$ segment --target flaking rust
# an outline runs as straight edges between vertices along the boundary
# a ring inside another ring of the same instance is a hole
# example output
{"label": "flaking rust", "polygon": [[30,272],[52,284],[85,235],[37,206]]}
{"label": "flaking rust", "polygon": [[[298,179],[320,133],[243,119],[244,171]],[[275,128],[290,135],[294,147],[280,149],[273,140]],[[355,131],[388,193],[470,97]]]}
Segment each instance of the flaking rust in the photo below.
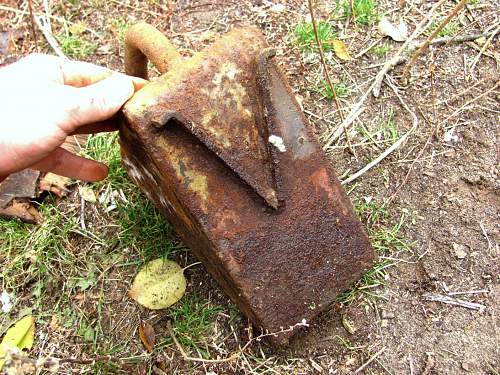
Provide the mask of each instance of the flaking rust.
{"label": "flaking rust", "polygon": [[318,144],[308,123],[274,60],[274,54],[256,28],[242,28],[232,31],[201,52],[183,60],[162,34],[144,23],[132,27],[126,38],[126,73],[145,77],[147,59],[152,60],[163,75],[142,89],[123,107],[120,140],[124,165],[129,175],[173,225],[182,239],[192,250],[246,316],[267,332],[280,332],[272,341],[285,344],[296,330],[288,328],[304,321],[309,322],[335,300],[336,296],[350,287],[372,264],[374,254],[365,231],[353,211],[351,204]]}

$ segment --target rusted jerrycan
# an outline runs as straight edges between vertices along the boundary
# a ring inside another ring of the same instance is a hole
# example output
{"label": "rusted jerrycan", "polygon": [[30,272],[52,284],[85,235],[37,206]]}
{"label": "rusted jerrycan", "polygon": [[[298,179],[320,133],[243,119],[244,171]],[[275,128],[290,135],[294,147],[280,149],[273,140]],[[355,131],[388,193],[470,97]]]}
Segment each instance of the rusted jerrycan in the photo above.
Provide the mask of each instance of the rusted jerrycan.
{"label": "rusted jerrycan", "polygon": [[353,211],[351,204],[317,142],[310,126],[273,58],[274,54],[256,28],[242,28],[232,31],[201,52],[184,60],[162,33],[142,22],[131,28],[126,37],[125,64],[127,74],[147,78],[147,60],[151,61],[163,75],[136,93],[123,107],[120,140],[124,165],[129,175],[170,222],[181,237],[246,316],[257,326],[269,332],[280,332],[273,341],[286,342],[295,330],[289,328],[304,320],[308,322],[331,304],[338,294],[349,288],[372,264],[374,254],[365,231]]}

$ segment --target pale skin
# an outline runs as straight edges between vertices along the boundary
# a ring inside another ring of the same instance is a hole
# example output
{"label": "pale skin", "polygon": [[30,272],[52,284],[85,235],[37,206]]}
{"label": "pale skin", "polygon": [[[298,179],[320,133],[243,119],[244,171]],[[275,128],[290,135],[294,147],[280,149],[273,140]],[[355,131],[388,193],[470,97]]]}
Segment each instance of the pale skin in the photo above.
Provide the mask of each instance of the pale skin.
{"label": "pale skin", "polygon": [[134,93],[148,81],[128,76],[88,63],[67,60],[48,55],[33,54],[5,67],[0,69],[0,86],[2,93],[0,101],[0,181],[15,172],[28,168],[57,174],[84,181],[99,181],[107,176],[108,170],[105,164],[84,158],[69,152],[60,147],[68,135],[93,133],[116,130],[116,125],[109,120]]}

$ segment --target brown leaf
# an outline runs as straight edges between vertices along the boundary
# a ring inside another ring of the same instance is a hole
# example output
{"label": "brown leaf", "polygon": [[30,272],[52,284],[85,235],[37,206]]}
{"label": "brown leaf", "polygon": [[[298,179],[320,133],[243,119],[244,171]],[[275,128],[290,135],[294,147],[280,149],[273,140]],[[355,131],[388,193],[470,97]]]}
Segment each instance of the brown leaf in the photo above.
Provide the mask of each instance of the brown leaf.
{"label": "brown leaf", "polygon": [[145,322],[141,322],[139,326],[139,335],[141,340],[148,352],[152,352],[154,348],[155,342],[155,333],[154,329],[149,323]]}
{"label": "brown leaf", "polygon": [[342,60],[350,60],[352,59],[343,41],[339,40],[332,40],[332,44],[334,49],[334,51],[338,58]]}

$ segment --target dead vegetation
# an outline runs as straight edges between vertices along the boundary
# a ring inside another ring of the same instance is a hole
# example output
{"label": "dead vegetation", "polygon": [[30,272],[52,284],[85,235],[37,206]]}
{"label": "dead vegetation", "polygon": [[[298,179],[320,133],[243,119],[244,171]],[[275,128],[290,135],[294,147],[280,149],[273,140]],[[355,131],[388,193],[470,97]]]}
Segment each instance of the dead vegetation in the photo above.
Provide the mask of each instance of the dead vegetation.
{"label": "dead vegetation", "polygon": [[[145,20],[162,29],[184,55],[190,55],[239,23],[258,26],[277,51],[277,58],[368,230],[380,261],[349,291],[287,348],[277,350],[267,346],[179,241],[171,229],[122,172],[115,136],[101,135],[90,138],[83,153],[109,163],[111,176],[105,182],[88,186],[97,200],[82,199],[82,184],[74,183],[67,198],[47,197],[39,207],[45,221],[39,227],[13,222],[0,222],[1,291],[8,292],[12,308],[0,314],[0,336],[20,317],[33,314],[36,326],[35,345],[29,354],[13,354],[20,364],[46,358],[43,369],[60,373],[215,374],[265,373],[274,374],[384,374],[472,373],[497,375],[500,370],[498,340],[498,145],[499,127],[498,34],[499,30],[498,7],[492,0],[421,2],[360,0],[271,2],[258,0],[209,2],[185,1],[32,1],[36,40],[40,52],[63,54],[120,70],[123,62],[123,32],[136,21]],[[139,266],[156,257],[174,258],[183,266],[195,265],[187,269],[187,295],[170,309],[159,312],[146,311],[128,298],[126,293]],[[5,64],[36,50],[28,1],[8,1],[0,5],[0,63]],[[144,321],[154,328],[155,342],[151,352],[138,333]],[[384,38],[378,25],[384,16],[394,28]],[[348,56],[338,51],[342,44]]]}

